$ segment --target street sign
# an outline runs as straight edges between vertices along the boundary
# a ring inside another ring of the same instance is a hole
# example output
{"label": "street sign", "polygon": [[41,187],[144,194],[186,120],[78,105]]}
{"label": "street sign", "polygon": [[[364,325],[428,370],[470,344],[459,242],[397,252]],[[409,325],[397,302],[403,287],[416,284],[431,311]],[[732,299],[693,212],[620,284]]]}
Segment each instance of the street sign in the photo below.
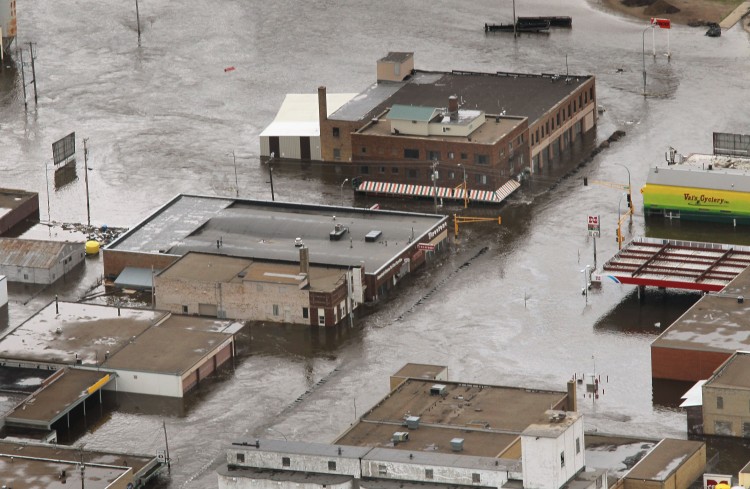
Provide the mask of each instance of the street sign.
{"label": "street sign", "polygon": [[600,221],[599,216],[595,216],[589,215],[588,218],[588,228],[589,236],[596,237],[600,237]]}
{"label": "street sign", "polygon": [[663,29],[671,29],[671,22],[669,19],[655,18],[651,18],[651,24]]}
{"label": "street sign", "polygon": [[418,243],[417,246],[417,250],[434,251],[435,249],[435,245],[427,243]]}

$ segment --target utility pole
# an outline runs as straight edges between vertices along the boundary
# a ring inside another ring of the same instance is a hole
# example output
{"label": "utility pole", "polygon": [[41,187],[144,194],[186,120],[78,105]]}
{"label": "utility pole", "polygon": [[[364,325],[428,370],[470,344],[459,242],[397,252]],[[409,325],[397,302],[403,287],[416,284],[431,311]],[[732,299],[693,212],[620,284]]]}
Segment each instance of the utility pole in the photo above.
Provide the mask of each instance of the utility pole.
{"label": "utility pole", "polygon": [[30,53],[31,59],[32,75],[32,79],[34,90],[35,104],[39,103],[38,102],[37,90],[35,70],[35,57],[33,47],[33,43],[29,42]]}
{"label": "utility pole", "polygon": [[85,469],[84,458],[83,445],[81,445],[80,450],[80,458],[81,460],[80,465],[81,485],[81,489],[85,489]]}
{"label": "utility pole", "polygon": [[513,26],[514,38],[517,38],[517,23],[515,5],[515,0],[513,0]]}
{"label": "utility pole", "polygon": [[432,167],[432,172],[433,192],[434,202],[435,214],[437,214],[438,213],[437,208],[438,210],[437,203],[437,190],[436,186],[438,161],[437,160],[433,160]]}
{"label": "utility pole", "polygon": [[87,144],[88,138],[83,138],[84,148],[84,165],[85,181],[86,193],[87,215],[87,224],[90,229],[90,225],[91,227],[90,210],[89,186],[88,184],[88,171],[87,154],[88,156]]}
{"label": "utility pole", "polygon": [[136,9],[137,23],[138,43],[139,48],[141,45],[141,33],[140,24],[139,11],[138,0],[135,0]]}
{"label": "utility pole", "polygon": [[239,195],[238,177],[237,174],[236,156],[234,150],[232,150],[233,159],[234,165],[235,183],[236,189],[236,196],[238,199]]}
{"label": "utility pole", "polygon": [[22,78],[22,82],[24,98],[24,104],[26,110],[27,108],[27,96],[26,91],[25,72],[23,58],[23,50],[17,47],[17,51],[19,55],[19,59],[20,63]]}
{"label": "utility pole", "polygon": [[166,455],[166,459],[168,470],[168,472],[171,472],[171,466],[169,452],[168,440],[166,428],[165,421],[163,421],[163,429],[165,437]]}

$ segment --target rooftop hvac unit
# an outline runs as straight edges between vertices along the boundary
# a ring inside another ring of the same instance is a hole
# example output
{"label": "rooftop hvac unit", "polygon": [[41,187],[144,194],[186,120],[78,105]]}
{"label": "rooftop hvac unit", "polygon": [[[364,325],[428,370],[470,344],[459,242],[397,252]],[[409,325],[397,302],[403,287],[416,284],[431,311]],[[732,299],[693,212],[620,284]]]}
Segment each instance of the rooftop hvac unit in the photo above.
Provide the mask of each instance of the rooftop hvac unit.
{"label": "rooftop hvac unit", "polygon": [[407,428],[411,430],[412,429],[418,429],[419,427],[420,421],[420,417],[416,416],[407,416],[405,419]]}
{"label": "rooftop hvac unit", "polygon": [[451,450],[454,451],[458,452],[463,450],[464,443],[464,439],[462,438],[452,438],[450,442]]}
{"label": "rooftop hvac unit", "polygon": [[395,443],[403,442],[408,441],[409,437],[409,433],[407,432],[394,432],[392,436],[392,441]]}
{"label": "rooftop hvac unit", "polygon": [[375,242],[381,237],[382,233],[382,231],[378,230],[371,230],[366,234],[365,239],[366,242]]}
{"label": "rooftop hvac unit", "polygon": [[442,396],[446,395],[447,391],[447,386],[442,384],[434,384],[430,389],[430,395],[437,395]]}

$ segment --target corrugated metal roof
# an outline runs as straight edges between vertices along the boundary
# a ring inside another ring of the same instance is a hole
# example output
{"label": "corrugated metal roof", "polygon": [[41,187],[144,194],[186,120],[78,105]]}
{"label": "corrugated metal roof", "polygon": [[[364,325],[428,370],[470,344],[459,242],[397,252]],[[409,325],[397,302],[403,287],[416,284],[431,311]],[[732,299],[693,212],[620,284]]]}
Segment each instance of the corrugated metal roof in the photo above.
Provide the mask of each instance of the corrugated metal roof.
{"label": "corrugated metal roof", "polygon": [[[75,243],[36,240],[32,240],[9,238],[0,238],[0,265],[48,269],[54,266],[60,257],[65,252],[65,247]],[[81,248],[83,249],[84,244],[80,243]]]}
{"label": "corrugated metal roof", "polygon": [[417,106],[413,106],[394,104],[389,111],[387,118],[390,120],[405,120],[427,122],[432,119],[437,109],[433,107]]}

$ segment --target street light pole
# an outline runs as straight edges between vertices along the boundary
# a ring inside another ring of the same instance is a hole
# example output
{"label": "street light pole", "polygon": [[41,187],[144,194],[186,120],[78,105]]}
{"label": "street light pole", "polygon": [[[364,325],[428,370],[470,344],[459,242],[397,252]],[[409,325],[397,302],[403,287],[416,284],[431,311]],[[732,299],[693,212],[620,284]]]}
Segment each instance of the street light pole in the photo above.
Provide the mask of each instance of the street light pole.
{"label": "street light pole", "polygon": [[233,161],[234,167],[235,180],[236,194],[237,199],[239,196],[238,175],[237,174],[236,156],[234,150],[232,150]]}
{"label": "street light pole", "polygon": [[468,194],[467,183],[466,170],[464,166],[460,163],[457,165],[462,168],[463,172],[463,178],[464,200],[464,208],[466,209],[468,206]]}
{"label": "street light pole", "polygon": [[273,173],[272,162],[275,157],[275,153],[273,152],[272,151],[270,155],[269,166],[270,184],[272,196],[272,201],[276,201],[275,200],[273,181]]}
{"label": "street light pole", "polygon": [[622,223],[621,214],[621,205],[622,197],[628,195],[623,193],[620,198],[618,202],[618,219],[617,232],[618,250],[622,250],[622,244],[623,238],[622,240],[621,221]]}
{"label": "street light pole", "polygon": [[653,28],[653,25],[649,25],[643,30],[642,35],[642,48],[643,70],[643,95],[646,96],[646,80],[647,80],[645,60],[645,33],[649,28]]}
{"label": "street light pole", "polygon": [[630,220],[632,224],[632,217],[634,213],[633,206],[632,195],[631,174],[628,167],[622,164],[615,163],[615,165],[625,168],[628,174],[628,195],[629,209],[628,213],[630,216]]}
{"label": "street light pole", "polygon": [[438,210],[437,203],[437,190],[436,186],[437,174],[437,168],[438,162],[437,160],[433,160],[432,167],[432,174],[433,190],[434,204],[435,214],[437,214],[437,208]]}
{"label": "street light pole", "polygon": [[340,194],[341,204],[342,208],[344,206],[343,191],[343,187],[345,183],[349,181],[349,180],[347,177],[340,185]]}

